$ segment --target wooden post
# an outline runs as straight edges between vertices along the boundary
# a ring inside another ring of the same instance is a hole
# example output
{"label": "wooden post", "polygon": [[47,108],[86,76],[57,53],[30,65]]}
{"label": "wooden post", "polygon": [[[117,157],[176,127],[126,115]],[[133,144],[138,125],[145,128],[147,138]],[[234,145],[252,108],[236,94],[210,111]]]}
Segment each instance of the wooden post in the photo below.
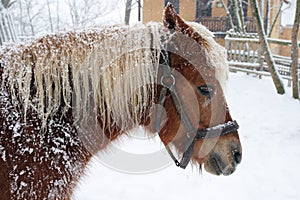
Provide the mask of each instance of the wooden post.
{"label": "wooden post", "polygon": [[[264,59],[263,54],[264,56],[264,52],[262,47],[261,44],[258,44],[258,49],[257,53],[259,66],[259,71],[263,71]],[[259,79],[262,79],[262,75],[259,75]]]}

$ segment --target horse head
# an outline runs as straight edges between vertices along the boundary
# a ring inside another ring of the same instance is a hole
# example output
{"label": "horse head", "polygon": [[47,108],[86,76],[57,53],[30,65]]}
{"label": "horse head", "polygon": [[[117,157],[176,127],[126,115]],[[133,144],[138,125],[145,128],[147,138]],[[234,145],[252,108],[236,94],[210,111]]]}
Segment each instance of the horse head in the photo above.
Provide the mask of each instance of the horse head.
{"label": "horse head", "polygon": [[[238,126],[236,122],[232,120],[224,94],[224,83],[227,78],[228,69],[225,51],[222,47],[213,40],[210,32],[202,26],[195,23],[189,23],[184,21],[176,12],[172,5],[168,4],[164,12],[163,22],[165,27],[172,32],[172,36],[167,43],[167,52],[159,73],[161,85],[158,93],[162,96],[158,103],[163,105],[165,113],[156,114],[155,121],[159,123],[158,131],[161,139],[178,166],[185,168],[190,159],[195,164],[200,166],[204,165],[205,170],[216,175],[230,175],[235,171],[236,167],[241,161],[242,154],[240,141],[237,130]],[[172,151],[178,151],[183,157],[181,162],[177,161]],[[162,95],[161,89],[166,88],[169,90]],[[159,119],[163,114],[166,120]],[[175,150],[169,148],[173,146]]]}

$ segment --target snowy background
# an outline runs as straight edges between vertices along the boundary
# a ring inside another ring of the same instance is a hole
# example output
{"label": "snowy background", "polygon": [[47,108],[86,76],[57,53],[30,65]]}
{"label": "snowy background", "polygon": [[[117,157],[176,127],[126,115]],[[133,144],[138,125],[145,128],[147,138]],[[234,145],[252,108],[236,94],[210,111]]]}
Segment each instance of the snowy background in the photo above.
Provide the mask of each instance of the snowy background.
{"label": "snowy background", "polygon": [[[286,200],[295,200],[300,199],[300,192],[298,188],[300,183],[300,175],[298,171],[300,163],[300,102],[291,98],[290,88],[286,88],[288,93],[282,96],[277,95],[271,79],[265,77],[261,80],[256,77],[246,75],[242,73],[231,73],[227,89],[227,98],[232,115],[240,124],[239,132],[243,148],[243,160],[235,173],[227,177],[216,177],[205,172],[199,173],[197,169],[192,169],[190,165],[186,170],[178,169],[171,161],[169,166],[154,173],[136,175],[119,172],[101,164],[101,155],[95,157],[88,168],[86,176],[82,178],[74,196],[73,200],[100,200],[104,199],[115,200],[140,200],[169,199],[178,200],[187,199],[191,200],[202,199],[217,200],[221,199],[236,200],[240,199],[247,200],[259,199]],[[122,138],[115,146],[130,153],[155,151],[163,148],[158,138],[143,140]],[[101,23],[122,22],[125,5],[122,1],[107,16],[103,16]],[[295,6],[295,0],[291,0],[291,7],[286,8],[282,15],[281,21],[284,26],[293,24]],[[137,18],[137,9],[133,9],[131,19],[133,23]]]}
{"label": "snowy background", "polygon": [[[13,16],[15,26],[18,35],[25,37],[39,36],[51,32],[55,32],[59,30],[66,30],[80,28],[88,26],[110,25],[115,24],[124,24],[125,8],[125,4],[126,0],[50,0],[23,0],[21,1],[16,1],[10,9]],[[284,26],[289,26],[293,24],[295,12],[295,4],[296,0],[290,0],[290,4],[284,3],[282,8],[281,25]],[[131,24],[136,22],[138,19],[138,6],[135,0],[132,0],[133,5],[130,20]],[[271,8],[277,10],[279,6],[275,6]]]}
{"label": "snowy background", "polygon": [[[102,165],[96,156],[88,169],[86,176],[82,179],[73,199],[78,200],[128,200],[140,200],[169,199],[178,200],[187,199],[191,200],[202,199],[217,200],[221,199],[236,200],[240,199],[247,200],[259,199],[286,200],[295,200],[300,199],[299,185],[300,181],[299,167],[300,163],[300,102],[291,98],[288,87],[288,93],[282,96],[276,94],[271,78],[265,77],[261,80],[255,77],[240,73],[231,73],[226,94],[232,116],[239,122],[240,126],[239,134],[243,148],[243,159],[236,172],[230,176],[226,177],[222,176],[218,177],[209,174],[204,171],[200,174],[197,170],[189,167],[185,170],[180,169],[173,165],[154,173],[137,175],[121,173]],[[122,142],[118,143],[119,147],[130,150],[135,149],[149,151],[149,147],[158,148],[162,145],[158,142],[148,141],[149,146],[142,140],[127,140],[126,144]]]}
{"label": "snowy background", "polygon": [[[298,171],[300,163],[300,102],[291,98],[290,88],[286,88],[289,92],[283,96],[277,95],[271,79],[265,77],[261,80],[256,77],[246,75],[242,73],[231,73],[227,89],[227,98],[232,116],[239,122],[240,126],[239,134],[243,148],[243,159],[237,170],[233,175],[226,177],[217,177],[204,172],[200,173],[189,166],[186,170],[179,169],[170,161],[171,165],[152,173],[135,175],[116,171],[106,166],[101,163],[101,154],[95,157],[90,164],[85,177],[82,178],[73,198],[75,200],[132,200],[143,199],[147,200],[164,199],[180,200],[185,199],[193,200],[200,199],[214,200],[225,199],[235,200],[239,199],[248,200],[258,199],[287,200],[296,200],[300,199],[299,185],[300,181],[300,175]],[[102,0],[98,2],[105,3],[107,13],[98,17],[95,23],[88,25],[111,24],[123,24],[125,5],[125,0]],[[114,145],[128,152],[134,152],[138,151],[144,153],[163,149],[160,141],[156,138],[149,140],[134,139],[130,140],[122,139]],[[289,25],[293,23],[295,7],[292,6],[285,10],[282,16],[282,25]],[[60,9],[65,11],[60,13],[62,22],[57,23],[61,26],[71,24],[70,14],[66,4],[60,3]],[[47,18],[36,18],[37,22],[36,32],[44,35],[45,31],[38,28],[46,23]],[[45,8],[44,1],[39,0],[40,4],[34,4],[36,12],[42,12],[39,8]],[[137,11],[136,6],[132,13],[131,19],[134,23],[137,18]],[[31,27],[21,27],[21,23],[16,27],[19,32],[24,32]],[[50,8],[55,20],[55,3]],[[291,0],[293,5],[296,0]],[[138,134],[143,134],[140,129]],[[17,13],[14,17],[20,17]],[[44,26],[45,30],[50,28]]]}
{"label": "snowy background", "polygon": [[292,26],[294,21],[296,8],[296,0],[291,0],[290,3],[291,4],[283,4],[282,10],[281,23],[282,26]]}

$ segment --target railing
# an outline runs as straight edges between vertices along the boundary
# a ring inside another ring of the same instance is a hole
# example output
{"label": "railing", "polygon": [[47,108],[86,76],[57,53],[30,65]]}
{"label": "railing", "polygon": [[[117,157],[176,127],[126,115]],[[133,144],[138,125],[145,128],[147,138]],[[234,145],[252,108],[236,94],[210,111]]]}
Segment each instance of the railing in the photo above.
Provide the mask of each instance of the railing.
{"label": "railing", "polygon": [[[230,28],[230,23],[228,17],[201,17],[194,20],[197,22],[199,22],[205,26],[211,31],[214,32],[227,32]],[[252,33],[256,32],[256,23],[250,18],[244,18],[246,29],[246,30],[248,33]]]}
{"label": "railing", "polygon": [[[230,69],[232,71],[240,71],[245,72],[248,74],[257,74],[260,78],[263,76],[270,76],[269,70],[267,65],[265,61],[264,53],[260,46],[259,41],[257,34],[248,34],[244,35],[231,32],[228,32],[225,38],[225,46],[227,50],[228,57]],[[288,85],[291,86],[291,65],[292,61],[291,58],[273,54],[274,61],[281,77],[288,80]],[[289,45],[290,41],[281,40],[268,38],[268,43],[276,43],[282,45]],[[300,69],[300,62],[300,58],[299,60],[298,65]]]}
{"label": "railing", "polygon": [[230,28],[229,24],[226,17],[203,17],[196,19],[196,22],[202,22],[200,23],[207,27],[210,31],[215,32],[225,32],[229,30]]}
{"label": "railing", "polygon": [[255,21],[254,22],[252,18],[245,18],[244,20],[246,28],[246,32],[251,33],[256,33],[257,31],[257,25]]}

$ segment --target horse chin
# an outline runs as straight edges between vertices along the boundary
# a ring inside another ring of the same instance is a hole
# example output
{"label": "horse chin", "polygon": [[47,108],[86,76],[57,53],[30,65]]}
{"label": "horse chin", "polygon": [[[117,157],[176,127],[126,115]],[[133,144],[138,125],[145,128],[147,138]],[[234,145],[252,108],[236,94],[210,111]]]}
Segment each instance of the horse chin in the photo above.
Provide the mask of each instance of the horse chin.
{"label": "horse chin", "polygon": [[229,166],[223,167],[214,159],[213,159],[211,160],[210,160],[204,163],[204,169],[208,172],[214,175],[218,175],[216,176],[222,175],[226,176],[230,175],[234,172],[236,168],[233,166],[227,165]]}
{"label": "horse chin", "polygon": [[233,157],[233,159],[221,159],[223,158],[219,155],[215,153],[211,153],[208,157],[204,162],[204,169],[208,172],[214,175],[222,175],[227,176],[231,175],[236,169],[238,163],[239,165],[240,160],[236,161]]}

